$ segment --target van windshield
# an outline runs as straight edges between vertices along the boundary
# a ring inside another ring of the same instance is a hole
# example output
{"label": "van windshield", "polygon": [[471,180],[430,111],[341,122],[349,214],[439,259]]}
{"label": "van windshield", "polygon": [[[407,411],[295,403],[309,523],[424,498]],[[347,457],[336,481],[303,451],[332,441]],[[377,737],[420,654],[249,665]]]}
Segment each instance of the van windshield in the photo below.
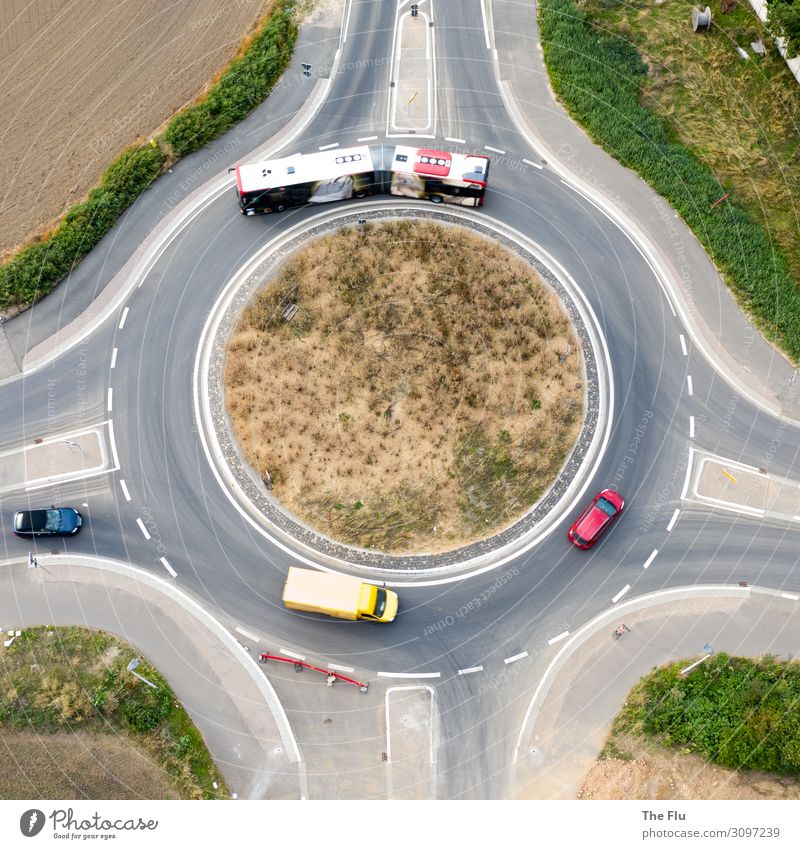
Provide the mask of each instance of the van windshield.
{"label": "van windshield", "polygon": [[374,614],[377,618],[381,618],[383,616],[386,606],[386,593],[385,589],[377,588],[376,601]]}

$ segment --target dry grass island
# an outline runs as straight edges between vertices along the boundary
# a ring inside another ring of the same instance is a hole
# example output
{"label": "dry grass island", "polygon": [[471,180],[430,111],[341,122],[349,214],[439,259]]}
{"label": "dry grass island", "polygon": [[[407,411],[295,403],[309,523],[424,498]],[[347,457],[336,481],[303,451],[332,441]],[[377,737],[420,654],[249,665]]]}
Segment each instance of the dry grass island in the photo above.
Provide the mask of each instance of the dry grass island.
{"label": "dry grass island", "polygon": [[275,494],[285,508],[322,533],[346,543],[391,553],[439,552],[494,534],[524,514],[548,488],[574,444],[583,419],[585,387],[582,353],[567,314],[551,289],[517,256],[472,231],[423,221],[399,221],[344,230],[318,240],[290,258],[245,309],[229,344],[226,367],[226,403],[232,426],[245,458],[260,475],[270,472]]}

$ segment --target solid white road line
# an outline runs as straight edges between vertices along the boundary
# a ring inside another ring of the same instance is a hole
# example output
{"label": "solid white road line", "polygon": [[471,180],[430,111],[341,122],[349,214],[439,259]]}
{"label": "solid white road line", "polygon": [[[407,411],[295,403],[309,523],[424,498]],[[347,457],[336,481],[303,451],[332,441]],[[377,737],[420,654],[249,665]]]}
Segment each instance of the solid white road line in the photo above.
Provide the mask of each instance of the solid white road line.
{"label": "solid white road line", "polygon": [[110,368],[113,369],[115,368],[118,350],[118,348],[114,346],[112,353]]}
{"label": "solid white road line", "polygon": [[445,141],[460,144],[466,144],[466,140],[453,137],[445,137]]}
{"label": "solid white road line", "polygon": [[339,145],[338,141],[337,143],[333,143],[321,146],[318,148],[321,152],[322,151],[334,148],[339,146]]}
{"label": "solid white road line", "polygon": [[119,479],[119,483],[126,501],[131,501],[131,497],[129,493],[128,488],[124,479]]}
{"label": "solid white road line", "polygon": [[552,645],[568,637],[569,635],[569,631],[565,631],[548,640],[548,645]]}
{"label": "solid white road line", "polygon": [[694,449],[690,449],[688,458],[686,474],[680,497],[682,500],[686,499],[692,474],[694,457],[695,453]]}
{"label": "solid white road line", "polygon": [[306,661],[306,656],[292,652],[283,648],[279,648],[280,653],[301,661]]}
{"label": "solid white road line", "polygon": [[379,677],[408,679],[419,678],[441,678],[441,672],[429,673],[405,673],[383,672],[378,671],[377,674]]}
{"label": "solid white road line", "polygon": [[683,356],[688,356],[688,352],[685,338],[683,334],[680,334],[679,337]]}
{"label": "solid white road line", "polygon": [[123,311],[118,325],[118,329],[121,330],[123,329],[129,312],[129,307],[125,307]]}
{"label": "solid white road line", "polygon": [[482,18],[486,49],[491,49],[486,12],[485,4],[485,0],[480,0]]}
{"label": "solid white road line", "polygon": [[110,447],[114,466],[114,470],[119,469],[120,467],[119,459],[114,432],[113,422],[110,418],[108,421],[108,427]]}
{"label": "solid white road line", "polygon": [[617,602],[630,590],[630,585],[626,583],[625,587],[612,598],[612,604]]}
{"label": "solid white road line", "polygon": [[471,667],[458,670],[458,675],[463,675],[470,674],[482,671],[484,667],[481,665],[479,666]]}
{"label": "solid white road line", "polygon": [[681,509],[676,508],[670,521],[666,529],[669,533],[673,528],[678,518]]}
{"label": "solid white road line", "polygon": [[357,142],[361,143],[364,142],[370,141],[377,140],[378,136],[376,135],[371,135],[373,136],[362,137],[357,139]]}
{"label": "solid white road line", "polygon": [[688,393],[691,397],[693,394],[693,383],[691,375],[687,375],[687,381]]}
{"label": "solid white road line", "polygon": [[524,163],[541,170],[543,169],[543,165],[538,163],[536,163],[527,159],[523,158],[522,160]]}
{"label": "solid white road line", "polygon": [[259,637],[237,626],[234,630],[241,635],[250,640],[254,642],[258,642],[260,641]]}
{"label": "solid white road line", "polygon": [[136,521],[140,529],[146,540],[150,540],[151,536],[144,524],[141,518],[137,518]]}
{"label": "solid white road line", "polygon": [[781,593],[781,597],[790,600],[796,601],[800,600],[800,596],[795,595],[787,593]]}
{"label": "solid white road line", "polygon": [[486,146],[485,144],[484,149],[488,150],[488,151],[497,153],[501,155],[505,155],[506,151],[504,150],[487,145]]}
{"label": "solid white road line", "polygon": [[353,673],[355,671],[353,667],[350,667],[331,663],[327,665],[327,669],[343,672]]}
{"label": "solid white road line", "polygon": [[504,659],[504,664],[509,664],[516,661],[525,658],[530,654],[526,651],[522,652],[509,658]]}
{"label": "solid white road line", "polygon": [[693,439],[695,436],[695,417],[690,415],[689,420],[689,438]]}
{"label": "solid white road line", "polygon": [[647,569],[652,563],[658,554],[658,549],[654,549],[647,559],[643,565],[643,569]]}
{"label": "solid white road line", "polygon": [[173,578],[177,577],[177,572],[172,568],[170,564],[165,557],[161,557],[160,560],[161,562]]}
{"label": "solid white road line", "polygon": [[112,405],[113,389],[109,386],[107,397],[107,411],[112,413]]}

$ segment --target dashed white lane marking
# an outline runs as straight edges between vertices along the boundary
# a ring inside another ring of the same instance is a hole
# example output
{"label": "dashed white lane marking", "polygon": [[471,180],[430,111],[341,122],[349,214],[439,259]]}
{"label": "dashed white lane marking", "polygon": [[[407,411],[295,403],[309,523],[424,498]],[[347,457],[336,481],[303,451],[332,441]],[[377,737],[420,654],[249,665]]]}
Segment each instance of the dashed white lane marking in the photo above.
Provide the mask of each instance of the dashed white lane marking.
{"label": "dashed white lane marking", "polygon": [[349,667],[347,666],[329,663],[327,666],[328,669],[344,672],[352,673],[355,671],[353,667]]}
{"label": "dashed white lane marking", "polygon": [[280,653],[298,660],[302,661],[306,661],[306,656],[287,650],[281,647],[279,650]]}
{"label": "dashed white lane marking", "polygon": [[427,673],[406,673],[384,672],[379,671],[377,673],[378,677],[393,678],[411,679],[418,678],[441,678],[441,672]]}
{"label": "dashed white lane marking", "polygon": [[144,524],[141,518],[137,518],[136,521],[140,529],[146,540],[150,540],[151,536]]}
{"label": "dashed white lane marking", "polygon": [[652,563],[658,554],[658,549],[654,549],[647,559],[643,565],[643,569],[647,569]]}
{"label": "dashed white lane marking", "polygon": [[177,572],[172,568],[170,564],[165,557],[161,557],[160,560],[161,562],[173,578],[177,577]]}
{"label": "dashed white lane marking", "polygon": [[612,598],[612,604],[617,602],[630,590],[630,585],[626,583],[625,587]]}
{"label": "dashed white lane marking", "polygon": [[501,155],[503,155],[507,152],[504,150],[487,145],[483,146],[488,151],[497,153]]}
{"label": "dashed white lane marking", "polygon": [[569,631],[565,631],[548,640],[548,645],[552,645],[559,641],[563,640],[569,636]]}
{"label": "dashed white lane marking", "polygon": [[800,596],[798,596],[793,594],[785,593],[781,593],[781,597],[785,599],[796,601],[800,600]]}
{"label": "dashed white lane marking", "polygon": [[107,411],[112,413],[112,407],[113,389],[109,386],[107,397]]}
{"label": "dashed white lane marking", "polygon": [[360,143],[370,141],[377,140],[378,136],[376,135],[371,135],[373,136],[369,136],[358,138],[356,141]]}
{"label": "dashed white lane marking", "polygon": [[259,637],[239,627],[235,627],[235,631],[246,638],[254,642],[259,642]]}
{"label": "dashed white lane marking", "polygon": [[123,329],[129,312],[129,307],[125,307],[122,314],[118,325],[118,329],[121,330]]}
{"label": "dashed white lane marking", "polygon": [[453,137],[445,137],[445,141],[460,144],[466,144],[466,140]]}
{"label": "dashed white lane marking", "polygon": [[504,659],[504,664],[509,664],[516,661],[525,658],[530,654],[526,651],[522,652],[509,658]]}
{"label": "dashed white lane marking", "polygon": [[669,533],[673,528],[678,518],[681,509],[676,508],[670,521],[666,529]]}
{"label": "dashed white lane marking", "polygon": [[680,334],[679,337],[681,345],[682,353],[684,356],[688,356],[688,352],[685,338],[683,334]]}
{"label": "dashed white lane marking", "polygon": [[479,666],[471,667],[458,670],[458,675],[465,675],[483,671],[484,667],[481,665]]}
{"label": "dashed white lane marking", "polygon": [[689,436],[692,440],[695,436],[695,417],[690,415],[689,420]]}
{"label": "dashed white lane marking", "polygon": [[325,145],[319,147],[318,150],[322,151],[334,148],[339,146],[339,143],[333,143]]}
{"label": "dashed white lane marking", "polygon": [[114,346],[112,353],[110,368],[113,369],[115,368],[118,350],[118,348]]}
{"label": "dashed white lane marking", "polygon": [[524,163],[541,170],[543,169],[543,165],[540,164],[524,158],[522,160]]}
{"label": "dashed white lane marking", "polygon": [[691,375],[687,375],[687,383],[688,393],[691,397],[693,394],[693,383]]}
{"label": "dashed white lane marking", "polygon": [[119,479],[119,483],[126,501],[131,501],[131,497],[129,493],[128,488],[124,479]]}

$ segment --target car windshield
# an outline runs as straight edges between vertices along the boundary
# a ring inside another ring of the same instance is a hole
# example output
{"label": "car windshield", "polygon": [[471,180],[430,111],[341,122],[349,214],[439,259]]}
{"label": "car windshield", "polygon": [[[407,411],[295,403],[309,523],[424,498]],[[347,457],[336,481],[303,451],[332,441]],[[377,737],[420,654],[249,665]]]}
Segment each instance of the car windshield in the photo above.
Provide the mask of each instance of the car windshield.
{"label": "car windshield", "polygon": [[585,539],[575,532],[573,535],[575,542],[579,545],[587,545],[589,541]]}
{"label": "car windshield", "polygon": [[617,508],[608,500],[605,498],[600,498],[597,502],[597,507],[606,514],[611,517],[615,516],[617,512]]}
{"label": "car windshield", "polygon": [[386,592],[383,588],[378,588],[377,591],[374,615],[378,618],[383,616],[386,606]]}
{"label": "car windshield", "polygon": [[53,532],[61,530],[62,526],[62,515],[60,510],[56,509],[48,509],[46,512],[45,530]]}

